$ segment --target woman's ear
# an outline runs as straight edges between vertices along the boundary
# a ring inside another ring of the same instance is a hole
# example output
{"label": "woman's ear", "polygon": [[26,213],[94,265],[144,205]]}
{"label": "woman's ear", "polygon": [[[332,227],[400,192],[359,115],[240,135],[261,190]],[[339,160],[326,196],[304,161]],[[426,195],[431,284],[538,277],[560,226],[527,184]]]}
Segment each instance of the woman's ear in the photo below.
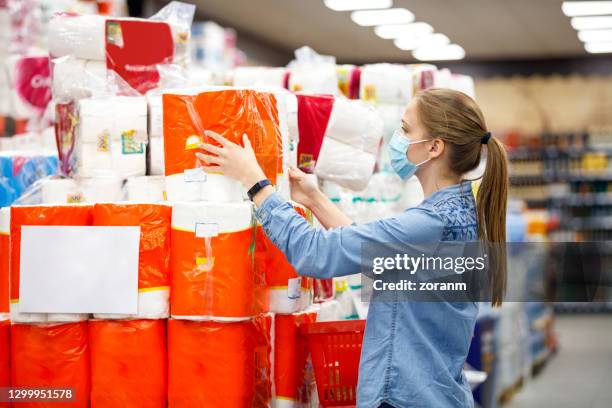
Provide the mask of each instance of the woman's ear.
{"label": "woman's ear", "polygon": [[445,147],[445,143],[442,139],[436,138],[437,139],[433,139],[433,142],[430,149],[430,156],[431,158],[435,158],[439,157],[444,153]]}

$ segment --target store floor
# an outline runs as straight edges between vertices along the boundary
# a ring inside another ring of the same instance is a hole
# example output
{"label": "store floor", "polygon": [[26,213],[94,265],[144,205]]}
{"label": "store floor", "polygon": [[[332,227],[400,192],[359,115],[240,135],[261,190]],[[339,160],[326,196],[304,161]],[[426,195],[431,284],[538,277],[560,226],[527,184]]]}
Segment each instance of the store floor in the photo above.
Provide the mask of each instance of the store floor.
{"label": "store floor", "polygon": [[505,408],[612,408],[612,315],[563,315],[557,317],[556,325],[560,347],[559,351],[537,377],[528,382]]}

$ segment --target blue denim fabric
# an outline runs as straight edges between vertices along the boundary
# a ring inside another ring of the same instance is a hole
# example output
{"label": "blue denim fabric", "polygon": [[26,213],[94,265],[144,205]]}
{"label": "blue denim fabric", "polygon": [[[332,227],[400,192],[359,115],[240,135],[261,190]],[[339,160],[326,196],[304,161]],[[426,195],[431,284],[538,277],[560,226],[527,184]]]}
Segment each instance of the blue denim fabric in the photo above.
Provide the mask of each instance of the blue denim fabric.
{"label": "blue denim fabric", "polygon": [[[386,403],[396,407],[470,407],[474,405],[470,389],[462,371],[468,351],[478,311],[478,304],[471,302],[371,302],[369,311],[361,356],[358,392],[358,406],[370,408]],[[445,241],[478,241],[476,208],[470,182],[465,182],[441,190],[431,195],[417,207],[409,209],[394,217],[361,225],[354,225],[328,230],[314,229],[277,194],[268,197],[257,211],[257,216],[267,234],[301,275],[323,278],[359,273],[361,269],[361,246],[365,243],[407,243],[418,244]]]}

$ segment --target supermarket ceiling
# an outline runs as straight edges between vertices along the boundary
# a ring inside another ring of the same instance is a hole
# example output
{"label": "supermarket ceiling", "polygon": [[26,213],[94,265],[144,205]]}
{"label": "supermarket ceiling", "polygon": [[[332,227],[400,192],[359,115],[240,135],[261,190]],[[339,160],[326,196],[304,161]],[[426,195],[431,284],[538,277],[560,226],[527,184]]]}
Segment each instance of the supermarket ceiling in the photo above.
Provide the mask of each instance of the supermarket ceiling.
{"label": "supermarket ceiling", "polygon": [[[404,7],[414,13],[417,21],[424,21],[432,25],[435,30],[448,36],[451,41],[464,47],[467,60],[488,60],[522,58],[546,58],[582,56],[586,54],[567,18],[561,12],[561,0],[394,0],[394,7]],[[239,35],[272,48],[279,52],[291,54],[294,49],[304,45],[309,45],[321,53],[337,56],[339,62],[402,61],[412,60],[411,52],[397,49],[391,40],[384,40],[375,35],[372,27],[361,27],[351,21],[349,12],[336,12],[325,7],[322,0],[196,0],[199,19],[210,19],[238,30]]]}

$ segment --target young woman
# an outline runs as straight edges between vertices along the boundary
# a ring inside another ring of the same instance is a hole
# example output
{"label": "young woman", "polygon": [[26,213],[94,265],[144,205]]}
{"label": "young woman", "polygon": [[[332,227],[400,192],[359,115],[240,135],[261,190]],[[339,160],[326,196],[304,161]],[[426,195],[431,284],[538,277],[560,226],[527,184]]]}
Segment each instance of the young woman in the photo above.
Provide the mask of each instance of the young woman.
{"label": "young woman", "polygon": [[[389,146],[392,167],[403,180],[416,175],[423,188],[425,199],[418,207],[408,209],[395,217],[357,226],[346,216],[296,169],[290,171],[292,199],[311,209],[325,229],[313,229],[267,182],[246,136],[243,148],[212,132],[206,133],[222,146],[207,144],[201,146],[208,154],[198,154],[207,171],[216,170],[238,180],[254,194],[252,198],[258,208],[257,216],[269,238],[281,249],[300,274],[321,278],[360,273],[361,247],[363,243],[383,243],[416,244],[446,241],[480,241],[504,244],[508,181],[507,158],[502,144],[488,132],[483,115],[474,100],[462,93],[444,89],[435,89],[420,93],[410,102],[403,116],[401,128],[395,132]],[[361,356],[358,391],[358,407],[472,407],[473,399],[462,370],[468,351],[478,309],[475,302],[371,302]],[[505,259],[499,258],[489,269],[493,305],[501,304],[505,289],[506,276]],[[488,150],[486,167],[476,200],[464,175],[478,166],[484,148]]]}

